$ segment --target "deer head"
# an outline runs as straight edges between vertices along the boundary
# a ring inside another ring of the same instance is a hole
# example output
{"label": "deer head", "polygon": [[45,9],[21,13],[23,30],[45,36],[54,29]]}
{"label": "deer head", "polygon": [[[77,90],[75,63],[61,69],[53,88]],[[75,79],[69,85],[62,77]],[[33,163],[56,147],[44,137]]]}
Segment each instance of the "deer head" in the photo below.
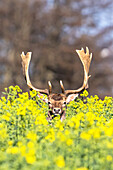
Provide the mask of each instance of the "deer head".
{"label": "deer head", "polygon": [[22,61],[23,73],[25,77],[27,84],[30,88],[31,89],[35,90],[40,93],[39,96],[39,97],[44,95],[43,94],[47,95],[47,100],[43,100],[48,103],[49,110],[47,120],[50,120],[54,118],[55,116],[60,115],[61,122],[64,118],[65,120],[66,109],[66,105],[71,101],[75,99],[79,94],[83,90],[88,88],[88,80],[90,76],[88,76],[89,72],[89,69],[92,57],[92,52],[90,55],[88,47],[86,47],[86,53],[85,53],[83,48],[80,50],[76,50],[77,53],[83,65],[84,71],[84,79],[83,84],[79,89],[75,90],[65,90],[63,85],[62,81],[60,81],[60,85],[62,90],[62,93],[52,93],[52,86],[50,81],[48,81],[49,88],[47,89],[38,89],[34,87],[31,83],[29,76],[29,66],[31,58],[31,52],[29,52],[25,55],[23,51],[21,55]]}

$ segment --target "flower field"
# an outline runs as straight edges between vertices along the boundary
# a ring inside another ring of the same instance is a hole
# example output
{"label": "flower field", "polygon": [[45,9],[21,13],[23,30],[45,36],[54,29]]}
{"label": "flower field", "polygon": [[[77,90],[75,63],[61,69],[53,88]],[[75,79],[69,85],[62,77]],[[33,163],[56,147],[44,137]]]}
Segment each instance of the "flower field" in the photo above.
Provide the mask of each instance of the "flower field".
{"label": "flower field", "polygon": [[61,169],[66,170],[113,170],[113,118],[112,120],[113,112],[113,97],[106,97],[102,101],[98,96],[94,96],[87,97],[89,93],[85,90],[81,96],[82,99],[77,99],[68,105],[66,118],[62,123],[58,116],[49,123],[46,119],[48,111],[48,105],[39,99],[35,91],[25,92],[25,93],[17,86],[10,86],[9,88],[5,88],[5,97],[1,97],[0,102],[0,169],[3,170],[57,170]]}

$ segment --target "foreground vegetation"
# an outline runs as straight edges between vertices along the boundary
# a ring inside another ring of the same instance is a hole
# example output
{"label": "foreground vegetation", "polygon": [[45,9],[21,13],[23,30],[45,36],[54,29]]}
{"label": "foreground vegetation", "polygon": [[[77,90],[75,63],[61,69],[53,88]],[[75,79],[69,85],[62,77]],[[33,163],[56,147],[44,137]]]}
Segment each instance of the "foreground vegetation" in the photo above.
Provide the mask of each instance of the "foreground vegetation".
{"label": "foreground vegetation", "polygon": [[66,170],[98,170],[102,169],[104,170],[113,169],[113,151],[112,153],[113,145],[113,98],[111,97],[107,97],[103,100],[99,99],[98,96],[87,97],[88,93],[89,92],[85,91],[81,95],[82,99],[78,99],[72,102],[68,105],[67,112],[66,120],[61,122],[58,117],[51,121],[52,122],[47,122],[46,118],[48,110],[47,104],[46,104],[39,99],[35,91],[30,91],[30,93],[22,93],[21,89],[17,86],[11,86],[5,89],[5,93],[6,97],[1,97],[0,104],[0,169],[5,170],[47,170],[57,170],[61,169]]}

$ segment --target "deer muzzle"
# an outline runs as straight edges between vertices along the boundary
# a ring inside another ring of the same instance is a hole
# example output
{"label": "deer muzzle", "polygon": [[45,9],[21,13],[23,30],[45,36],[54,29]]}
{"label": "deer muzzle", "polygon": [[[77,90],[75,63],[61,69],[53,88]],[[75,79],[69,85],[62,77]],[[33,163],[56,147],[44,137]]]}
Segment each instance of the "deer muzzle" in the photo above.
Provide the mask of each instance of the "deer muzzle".
{"label": "deer muzzle", "polygon": [[61,109],[56,107],[57,108],[53,108],[53,111],[54,115],[62,114],[61,113]]}

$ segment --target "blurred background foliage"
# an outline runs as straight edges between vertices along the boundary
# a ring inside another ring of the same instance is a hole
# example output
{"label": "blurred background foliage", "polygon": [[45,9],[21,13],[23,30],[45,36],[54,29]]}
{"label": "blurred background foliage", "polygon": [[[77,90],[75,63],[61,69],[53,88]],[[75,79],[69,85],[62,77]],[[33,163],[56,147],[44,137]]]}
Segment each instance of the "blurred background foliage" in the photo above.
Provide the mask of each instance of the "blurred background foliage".
{"label": "blurred background foliage", "polygon": [[18,85],[25,91],[29,91],[22,74],[21,61],[20,55],[23,50],[26,54],[27,51],[32,51],[32,59],[30,67],[30,75],[33,85],[39,88],[48,88],[47,82],[48,80],[52,81],[54,92],[59,92],[60,90],[59,80],[63,80],[66,89],[75,89],[81,86],[83,79],[83,69],[79,59],[75,51],[75,49],[85,48],[87,45],[93,54],[93,59],[90,70],[91,77],[89,81],[90,88],[89,89],[90,94],[96,94],[102,98],[106,95],[113,96],[113,1],[111,0],[67,0],[18,0],[0,0],[0,88],[2,92],[5,87],[12,85]]}

